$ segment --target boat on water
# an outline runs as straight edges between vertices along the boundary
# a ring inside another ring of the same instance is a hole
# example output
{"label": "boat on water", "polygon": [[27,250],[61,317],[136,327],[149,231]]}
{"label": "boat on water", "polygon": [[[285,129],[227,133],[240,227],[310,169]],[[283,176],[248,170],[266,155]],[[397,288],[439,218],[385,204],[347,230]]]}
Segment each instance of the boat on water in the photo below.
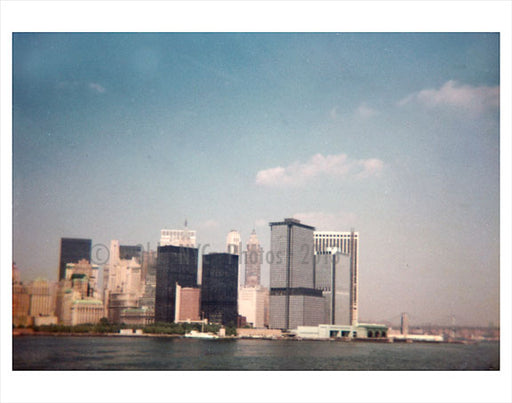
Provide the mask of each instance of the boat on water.
{"label": "boat on water", "polygon": [[184,337],[191,338],[210,339],[218,339],[219,337],[217,334],[204,332],[200,332],[196,330],[193,330],[188,333],[185,334]]}

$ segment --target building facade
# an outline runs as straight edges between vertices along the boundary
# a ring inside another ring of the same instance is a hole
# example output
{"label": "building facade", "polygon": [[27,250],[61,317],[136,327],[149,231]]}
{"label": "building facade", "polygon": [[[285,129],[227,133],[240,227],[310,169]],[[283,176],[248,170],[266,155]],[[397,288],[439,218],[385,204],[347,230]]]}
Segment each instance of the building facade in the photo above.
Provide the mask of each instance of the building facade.
{"label": "building facade", "polygon": [[139,307],[139,303],[144,291],[144,286],[142,276],[142,267],[137,257],[132,254],[137,251],[132,246],[124,250],[125,255],[131,259],[123,259],[121,256],[121,249],[118,240],[111,240],[109,263],[104,268],[104,299],[108,320],[114,323],[121,323],[121,314],[124,309],[133,309]]}
{"label": "building facade", "polygon": [[314,235],[315,249],[315,254],[321,254],[330,253],[333,247],[341,254],[349,255],[350,259],[350,277],[349,300],[349,307],[350,325],[355,326],[358,322],[358,296],[359,258],[359,233],[352,231],[347,232],[331,231],[315,231]]}
{"label": "building facade", "polygon": [[263,251],[261,247],[257,236],[255,230],[253,230],[250,236],[249,240],[247,244],[247,249],[245,259],[245,282],[244,280],[245,287],[258,287],[261,283],[261,268],[263,256]]}
{"label": "building facade", "polygon": [[175,322],[192,322],[201,320],[200,313],[200,300],[201,292],[200,288],[196,287],[181,287],[178,283],[176,286],[176,301]]}
{"label": "building facade", "polygon": [[155,304],[155,322],[175,322],[176,300],[176,286],[177,284],[183,287],[197,287],[198,257],[198,249],[194,248],[166,245],[168,246],[158,246],[157,259],[156,287]]}
{"label": "building facade", "polygon": [[350,325],[350,302],[349,298],[350,284],[350,258],[348,254],[342,254],[333,249],[329,252],[315,252],[315,288],[322,291],[326,301],[325,309],[326,317],[322,323],[337,325]]}
{"label": "building facade", "polygon": [[104,309],[102,301],[93,299],[82,299],[73,301],[71,305],[71,325],[74,326],[80,324],[93,324],[98,323],[103,316],[104,312]]}
{"label": "building facade", "polygon": [[187,226],[187,222],[185,222],[185,227],[183,230],[169,229],[162,229],[161,234],[159,246],[180,246],[192,248],[196,247],[196,230],[189,230]]}
{"label": "building facade", "polygon": [[19,270],[13,262],[12,269],[12,318],[14,326],[29,326],[31,323],[31,319],[29,314],[30,306],[30,297],[28,287],[21,282]]}
{"label": "building facade", "polygon": [[270,264],[270,327],[285,330],[297,328],[297,326],[312,326],[320,324],[325,319],[325,302],[321,290],[314,289],[314,255],[313,251],[314,239],[314,227],[303,224],[298,220],[289,218],[281,222],[270,222],[271,232],[271,252],[272,260]]}
{"label": "building facade", "polygon": [[229,254],[233,254],[238,256],[238,289],[242,284],[242,244],[241,237],[240,233],[236,230],[231,230],[228,234],[226,238],[226,252]]}
{"label": "building facade", "polygon": [[246,317],[246,321],[255,328],[263,328],[268,325],[266,315],[268,308],[268,296],[269,294],[268,289],[260,286],[253,286],[251,287],[242,287],[239,292],[238,301],[238,310],[239,314]]}
{"label": "building facade", "polygon": [[29,314],[32,318],[40,316],[55,316],[56,290],[56,286],[54,283],[44,279],[36,279],[29,284],[30,306]]}
{"label": "building facade", "polygon": [[203,256],[202,269],[201,302],[201,310],[205,318],[214,323],[219,323],[230,326],[236,326],[238,318],[238,310],[237,306],[238,298],[238,256],[234,254],[222,253],[211,253]]}
{"label": "building facade", "polygon": [[60,258],[59,271],[59,281],[65,278],[66,263],[76,263],[81,260],[85,259],[89,262],[91,262],[91,256],[92,240],[88,239],[74,238],[61,238]]}

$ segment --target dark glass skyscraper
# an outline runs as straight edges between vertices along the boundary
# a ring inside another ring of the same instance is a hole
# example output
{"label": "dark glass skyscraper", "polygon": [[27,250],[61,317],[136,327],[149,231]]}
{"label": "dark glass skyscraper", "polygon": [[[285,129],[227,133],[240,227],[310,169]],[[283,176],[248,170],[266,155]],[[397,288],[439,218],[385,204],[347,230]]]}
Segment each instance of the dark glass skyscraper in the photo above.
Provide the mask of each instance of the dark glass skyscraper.
{"label": "dark glass skyscraper", "polygon": [[198,249],[178,246],[168,246],[158,246],[157,259],[156,288],[155,305],[155,322],[174,322],[175,318],[176,283],[183,287],[197,287]]}
{"label": "dark glass skyscraper", "polygon": [[203,255],[202,266],[201,305],[201,310],[206,318],[211,322],[218,323],[225,325],[236,326],[238,315],[238,308],[237,304],[238,296],[238,255],[223,253],[211,253],[207,255]]}
{"label": "dark glass skyscraper", "polygon": [[88,239],[72,238],[61,238],[60,258],[59,271],[59,280],[65,279],[66,264],[71,263],[78,263],[81,259],[85,259],[91,264],[91,256],[92,240]]}
{"label": "dark glass skyscraper", "polygon": [[138,260],[139,264],[141,262],[142,250],[142,246],[140,245],[120,245],[119,248],[119,258],[122,259],[130,260],[134,257]]}

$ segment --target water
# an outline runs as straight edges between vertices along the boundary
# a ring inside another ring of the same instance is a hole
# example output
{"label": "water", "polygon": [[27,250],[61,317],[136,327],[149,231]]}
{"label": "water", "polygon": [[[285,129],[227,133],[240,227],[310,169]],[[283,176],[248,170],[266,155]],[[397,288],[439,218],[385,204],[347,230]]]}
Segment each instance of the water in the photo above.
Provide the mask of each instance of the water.
{"label": "water", "polygon": [[471,345],[454,344],[402,343],[389,344],[362,342],[347,342],[271,340],[206,340],[160,337],[83,337],[61,336],[24,336],[13,338],[13,369],[18,370],[482,370],[499,370],[499,343],[483,343]]}

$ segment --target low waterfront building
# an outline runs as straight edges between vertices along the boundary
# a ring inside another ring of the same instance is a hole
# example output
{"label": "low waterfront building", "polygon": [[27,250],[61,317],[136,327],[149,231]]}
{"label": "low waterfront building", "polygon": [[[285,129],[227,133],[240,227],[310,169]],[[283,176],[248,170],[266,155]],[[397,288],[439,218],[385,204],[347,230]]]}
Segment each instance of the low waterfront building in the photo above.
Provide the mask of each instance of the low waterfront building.
{"label": "low waterfront building", "polygon": [[125,309],[121,312],[120,318],[120,322],[127,325],[138,325],[145,326],[154,323],[154,313],[150,309],[144,308],[129,308]]}
{"label": "low waterfront building", "polygon": [[244,328],[240,328],[236,330],[238,336],[244,338],[277,338],[282,336],[282,331],[278,329],[256,329]]}
{"label": "low waterfront building", "polygon": [[41,326],[56,325],[58,324],[58,320],[57,316],[51,316],[47,315],[49,316],[41,316],[35,317],[33,318],[33,322],[34,326]]}
{"label": "low waterfront building", "polygon": [[346,338],[373,339],[388,338],[389,327],[385,325],[375,324],[361,324],[361,323],[355,326],[347,325],[336,325],[322,324],[318,326],[298,326],[294,332],[296,336],[301,338],[316,339]]}

